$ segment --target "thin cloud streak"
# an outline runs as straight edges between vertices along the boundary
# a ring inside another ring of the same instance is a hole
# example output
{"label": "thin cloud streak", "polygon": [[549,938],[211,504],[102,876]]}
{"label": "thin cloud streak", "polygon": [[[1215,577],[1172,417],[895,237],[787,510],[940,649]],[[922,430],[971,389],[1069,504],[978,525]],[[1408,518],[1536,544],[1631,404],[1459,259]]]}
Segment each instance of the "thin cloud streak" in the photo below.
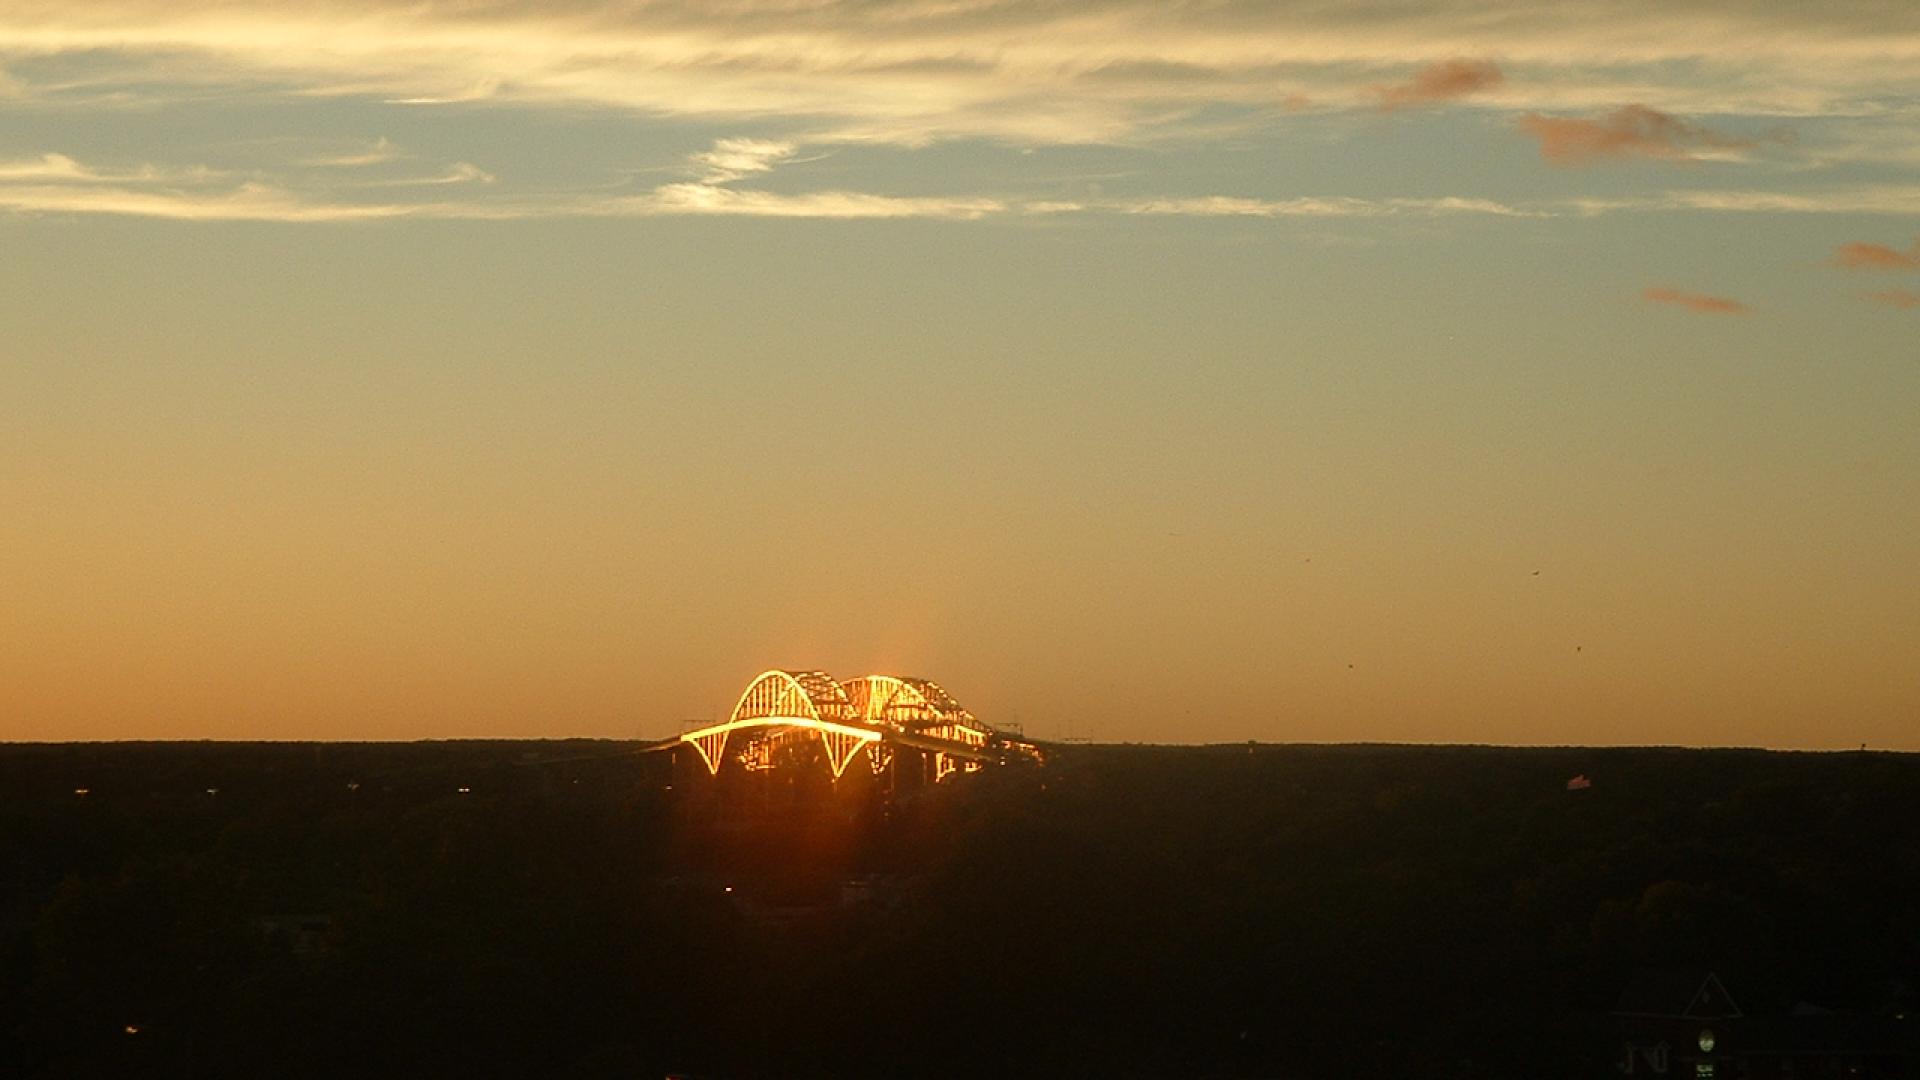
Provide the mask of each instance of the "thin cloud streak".
{"label": "thin cloud streak", "polygon": [[795,142],[732,138],[719,139],[710,150],[692,155],[691,163],[703,173],[697,181],[663,185],[644,195],[613,199],[583,208],[584,212],[625,216],[696,215],[834,219],[925,218],[968,220],[1004,212],[1007,206],[998,199],[890,196],[841,191],[782,194],[731,187],[736,180],[768,172],[793,158],[799,147]]}
{"label": "thin cloud streak", "polygon": [[[18,213],[132,216],[179,221],[254,221],[292,223],[340,223],[408,218],[498,220],[574,217],[733,216],[772,218],[972,220],[1009,211],[1007,202],[994,198],[893,196],[842,191],[781,194],[727,187],[734,178],[768,170],[795,152],[794,144],[727,138],[691,160],[705,172],[701,181],[663,185],[641,195],[618,197],[566,195],[506,198],[495,201],[359,202],[309,197],[257,181],[223,189],[137,186],[138,181],[160,178],[156,169],[117,178],[60,154],[0,164],[0,210]],[[438,176],[361,182],[347,185],[349,191],[494,183],[492,175],[462,161]]]}
{"label": "thin cloud streak", "polygon": [[221,178],[227,174],[203,166],[179,170],[166,170],[147,163],[126,171],[115,171],[86,165],[65,154],[50,152],[35,158],[0,160],[0,183],[37,182],[92,184],[113,183],[203,183]]}
{"label": "thin cloud streak", "polygon": [[1879,185],[1801,193],[1742,190],[1709,190],[1671,191],[1655,196],[1611,198],[1576,198],[1560,204],[1582,216],[1596,216],[1609,213],[1702,211],[1736,213],[1823,214],[1866,214],[1888,216],[1920,216],[1920,186]]}
{"label": "thin cloud streak", "polygon": [[0,181],[39,180],[90,181],[101,179],[98,174],[82,166],[75,160],[63,154],[47,153],[36,159],[30,159],[0,162]]}
{"label": "thin cloud streak", "polygon": [[738,190],[701,183],[666,185],[645,196],[582,205],[576,210],[583,215],[637,216],[708,215],[789,218],[860,219],[893,219],[914,218],[973,220],[1007,211],[1007,203],[984,198],[940,198],[889,196],[842,191],[830,191],[793,195]]}
{"label": "thin cloud streak", "polygon": [[[1467,216],[1519,219],[1626,212],[1669,212],[1684,208],[1736,212],[1843,213],[1855,210],[1854,203],[1832,206],[1799,200],[1783,206],[1742,200],[1700,198],[1592,204],[1518,205],[1469,198],[1395,198],[1375,200],[1331,196],[1268,200],[1225,195],[1124,200],[1013,200],[988,196],[956,197],[900,196],[837,190],[796,194],[744,191],[695,183],[667,185],[634,196],[531,195],[485,200],[370,203],[315,199],[256,182],[234,191],[135,190],[119,185],[0,184],[0,212],[140,216],[183,221],[264,221],[320,223],[407,219],[518,220],[597,217],[734,216],[771,218],[979,220],[998,217],[1041,217],[1062,215],[1266,219],[1372,219]],[[358,190],[445,186],[452,179],[356,185]],[[1920,215],[1920,192],[1897,211]]]}
{"label": "thin cloud streak", "polygon": [[252,183],[230,191],[199,193],[136,190],[118,186],[0,185],[0,211],[30,214],[73,214],[139,217],[188,222],[226,222],[337,223],[409,216],[411,209],[403,206],[307,202],[285,191]]}
{"label": "thin cloud streak", "polygon": [[303,159],[297,164],[313,168],[364,168],[397,160],[401,155],[398,149],[386,137],[381,137],[365,149],[330,155],[321,155]]}
{"label": "thin cloud streak", "polygon": [[[1071,214],[1270,218],[1369,218],[1412,215],[1538,216],[1542,213],[1491,201],[1459,197],[1365,199],[1342,197],[1259,198],[1216,196],[1085,201],[1015,200],[992,196],[910,196],[835,190],[783,194],[731,186],[737,179],[766,172],[794,158],[796,143],[724,138],[689,160],[704,174],[700,180],[667,184],[630,196],[580,195],[517,196],[484,201],[358,202],[306,197],[259,181],[225,189],[140,188],[127,182],[103,183],[108,175],[60,154],[0,165],[0,209],[23,213],[103,214],[194,221],[348,222],[410,218],[495,220],[579,217],[728,216],[769,218],[977,220],[990,217]],[[491,175],[467,163],[456,163],[440,176],[347,184],[347,191],[492,183]]]}
{"label": "thin cloud streak", "polygon": [[[797,158],[802,144],[788,141],[729,138],[687,158],[685,167],[701,177],[627,195],[572,191],[479,193],[497,186],[494,175],[468,162],[453,162],[431,176],[345,180],[323,165],[286,182],[255,172],[236,186],[233,175],[204,167],[104,169],[55,152],[0,162],[0,209],[24,213],[111,214],[202,221],[231,220],[334,222],[413,218],[492,220],[577,217],[722,216],[845,219],[917,218],[968,221],[1001,216],[1037,217],[1073,215],[1270,219],[1349,219],[1474,216],[1516,219],[1680,211],[1759,213],[1866,213],[1920,215],[1920,187],[1872,187],[1813,193],[1693,190],[1641,197],[1512,202],[1462,196],[1365,198],[1324,194],[1276,198],[1224,194],[1075,199],[1027,199],[992,193],[928,196],[839,190],[781,193],[739,188],[737,181],[819,157]],[[1910,256],[1880,244],[1843,244],[1834,259],[1838,265],[1902,269],[1920,266],[1920,244]],[[474,194],[461,200],[393,201],[401,191],[470,188]],[[393,196],[375,203],[354,196],[388,190]]]}
{"label": "thin cloud streak", "polygon": [[738,138],[719,139],[711,150],[694,155],[693,162],[705,169],[700,183],[711,185],[729,183],[744,177],[768,171],[794,155],[798,148],[795,142]]}
{"label": "thin cloud streak", "polygon": [[493,184],[498,180],[494,175],[470,163],[464,162],[455,162],[439,175],[419,177],[407,177],[363,182],[355,186],[367,188],[396,187],[431,187],[464,184]]}
{"label": "thin cloud streak", "polygon": [[1511,216],[1522,212],[1469,200],[1392,200],[1304,199],[1267,202],[1229,197],[1153,200],[1132,203],[1012,202],[1000,199],[893,196],[846,191],[827,191],[790,195],[680,183],[635,196],[615,198],[529,199],[483,202],[361,203],[308,201],[283,190],[253,184],[239,191],[191,194],[107,188],[0,185],[0,209],[22,213],[136,216],[181,221],[267,221],[287,223],[335,223],[400,219],[529,220],[534,219],[699,216],[843,220],[866,219],[974,221],[992,217],[1074,214],[1089,215],[1278,218],[1364,218],[1471,213]]}
{"label": "thin cloud streak", "polygon": [[1674,306],[1693,313],[1716,315],[1745,315],[1751,310],[1742,302],[1729,298],[1693,293],[1665,287],[1650,287],[1642,291],[1642,299],[1651,303]]}
{"label": "thin cloud streak", "polygon": [[[1365,199],[1345,197],[1305,197],[1275,200],[1219,195],[1213,196],[1067,204],[1076,209],[1103,210],[1125,214],[1193,216],[1197,217],[1324,218],[1378,217],[1400,214],[1475,214],[1515,217],[1545,216],[1544,212],[1531,211],[1488,200],[1451,197],[1430,199],[1409,198]],[[1057,209],[1053,204],[1035,204]]]}

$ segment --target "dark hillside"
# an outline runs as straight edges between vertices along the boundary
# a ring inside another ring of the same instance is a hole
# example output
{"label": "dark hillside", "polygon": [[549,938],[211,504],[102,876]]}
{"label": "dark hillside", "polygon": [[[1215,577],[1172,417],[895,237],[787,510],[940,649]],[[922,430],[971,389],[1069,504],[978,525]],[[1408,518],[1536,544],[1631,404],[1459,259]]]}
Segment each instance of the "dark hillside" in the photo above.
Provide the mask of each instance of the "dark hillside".
{"label": "dark hillside", "polygon": [[1383,747],[1056,747],[1046,768],[985,771],[893,803],[857,786],[783,780],[719,796],[705,775],[621,743],[128,744],[0,746],[0,1076],[504,1075],[509,1076],[1185,1075],[1319,1077],[1584,1075],[1595,1067],[1574,1018],[1607,1008],[1639,970],[1716,970],[1748,1013],[1904,1014],[1920,976],[1920,757],[1872,753]]}

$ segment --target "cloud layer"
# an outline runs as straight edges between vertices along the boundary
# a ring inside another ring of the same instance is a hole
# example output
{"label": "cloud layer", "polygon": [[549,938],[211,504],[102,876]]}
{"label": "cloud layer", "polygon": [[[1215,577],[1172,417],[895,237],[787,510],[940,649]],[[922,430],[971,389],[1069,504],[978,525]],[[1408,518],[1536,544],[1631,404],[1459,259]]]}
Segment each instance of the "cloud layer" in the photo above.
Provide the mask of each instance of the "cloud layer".
{"label": "cloud layer", "polygon": [[[1363,8],[1308,0],[1069,0],[1041,5],[979,0],[740,0],[686,6],[645,0],[89,0],[0,0],[0,96],[45,131],[83,131],[70,145],[0,144],[0,207],[22,212],[327,221],[646,214],[974,219],[1092,214],[1258,219],[1590,216],[1623,212],[1920,214],[1920,159],[1909,160],[1911,122],[1920,118],[1920,7],[1849,0],[1814,7],[1778,0],[1691,0],[1654,7],[1596,0],[1543,13],[1522,0],[1380,0]],[[1608,186],[1583,195],[1524,162],[1524,135],[1547,163],[1741,161],[1748,181],[1714,190]],[[200,147],[147,138],[149,156],[196,156],[215,165],[82,165],[77,147],[119,146],[164,108],[202,115]],[[1013,153],[1133,153],[1146,178],[1122,184],[1029,182]],[[498,136],[545,123],[544,133],[578,123],[651,153],[578,165],[553,141]],[[985,148],[978,171],[891,162],[864,176],[845,161],[959,143]],[[1345,148],[1367,139],[1425,145],[1414,176],[1340,162]],[[1834,125],[1831,158],[1740,133],[1779,130],[1785,119]],[[1335,165],[1294,176],[1227,152],[1281,143]],[[411,144],[423,127],[490,123],[486,138],[427,152]],[[284,140],[276,160],[233,161],[229,142]],[[1427,124],[1480,141],[1450,161]],[[218,131],[227,116],[237,125],[317,120],[304,129]],[[801,167],[824,154],[841,160],[811,173]]]}
{"label": "cloud layer", "polygon": [[1665,115],[1728,112],[1780,115],[1855,114],[1911,92],[1920,56],[1920,8],[1860,1],[1823,4],[1692,2],[1649,7],[1600,2],[1548,11],[1518,1],[1392,0],[1364,8],[1304,2],[1152,3],[1141,0],[1024,5],[918,0],[737,0],[701,6],[586,0],[430,0],[406,5],[365,0],[276,0],[247,6],[204,0],[0,0],[0,62],[11,97],[140,98],[280,90],[417,103],[492,102],[621,106],[653,114],[741,120],[785,117],[810,125],[812,134],[904,142],[982,135],[1019,142],[1118,142],[1178,131],[1198,109],[1227,106],[1274,112],[1301,101],[1398,106],[1497,92],[1503,106],[1541,111],[1606,110],[1632,100]]}

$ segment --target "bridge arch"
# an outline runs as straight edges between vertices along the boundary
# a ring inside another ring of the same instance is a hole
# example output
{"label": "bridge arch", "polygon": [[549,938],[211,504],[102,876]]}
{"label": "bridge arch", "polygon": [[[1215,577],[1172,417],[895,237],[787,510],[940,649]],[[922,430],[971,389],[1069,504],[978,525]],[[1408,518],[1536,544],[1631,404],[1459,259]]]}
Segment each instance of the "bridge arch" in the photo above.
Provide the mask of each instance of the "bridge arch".
{"label": "bridge arch", "polygon": [[847,681],[843,686],[853,712],[862,722],[908,731],[951,724],[987,729],[943,689],[931,680],[881,675],[870,675]]}
{"label": "bridge arch", "polygon": [[817,732],[836,780],[859,751],[882,737],[878,729],[860,723],[843,687],[825,672],[773,669],[756,676],[743,692],[726,722],[681,734],[681,741],[694,745],[711,774],[718,774],[729,737],[735,731],[757,727]]}
{"label": "bridge arch", "polygon": [[825,672],[772,669],[757,675],[742,693],[728,721],[785,718],[844,724],[855,717],[845,689]]}
{"label": "bridge arch", "polygon": [[[994,735],[994,729],[978,720],[945,690],[932,680],[871,674],[843,684],[855,715],[866,724],[935,740],[976,751],[985,747]],[[931,756],[935,782],[960,769],[971,771],[980,768],[980,758],[935,749]]]}
{"label": "bridge arch", "polygon": [[1040,749],[1016,734],[1000,731],[976,718],[935,681],[875,674],[840,683],[822,671],[774,669],[762,672],[749,682],[725,721],[681,733],[678,741],[694,746],[711,775],[720,774],[733,732],[745,732],[735,756],[750,772],[772,768],[785,749],[817,738],[836,781],[863,750],[875,775],[890,774],[890,785],[901,775],[895,765],[904,753],[926,779],[937,782],[954,773],[1014,759],[1041,761]]}

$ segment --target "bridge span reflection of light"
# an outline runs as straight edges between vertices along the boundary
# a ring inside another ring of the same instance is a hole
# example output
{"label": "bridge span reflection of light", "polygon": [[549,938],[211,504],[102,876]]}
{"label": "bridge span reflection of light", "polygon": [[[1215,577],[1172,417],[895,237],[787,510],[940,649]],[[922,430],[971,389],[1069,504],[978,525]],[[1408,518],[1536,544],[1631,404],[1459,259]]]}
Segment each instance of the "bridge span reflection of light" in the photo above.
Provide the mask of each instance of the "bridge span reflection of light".
{"label": "bridge span reflection of light", "polygon": [[862,753],[876,776],[890,769],[904,752],[929,762],[935,783],[954,773],[1015,760],[1038,761],[1041,753],[1031,742],[983,723],[932,680],[872,675],[841,682],[822,671],[766,670],[750,682],[725,722],[682,733],[680,742],[694,747],[710,774],[717,775],[730,760],[750,771],[768,770],[817,743],[836,781]]}

